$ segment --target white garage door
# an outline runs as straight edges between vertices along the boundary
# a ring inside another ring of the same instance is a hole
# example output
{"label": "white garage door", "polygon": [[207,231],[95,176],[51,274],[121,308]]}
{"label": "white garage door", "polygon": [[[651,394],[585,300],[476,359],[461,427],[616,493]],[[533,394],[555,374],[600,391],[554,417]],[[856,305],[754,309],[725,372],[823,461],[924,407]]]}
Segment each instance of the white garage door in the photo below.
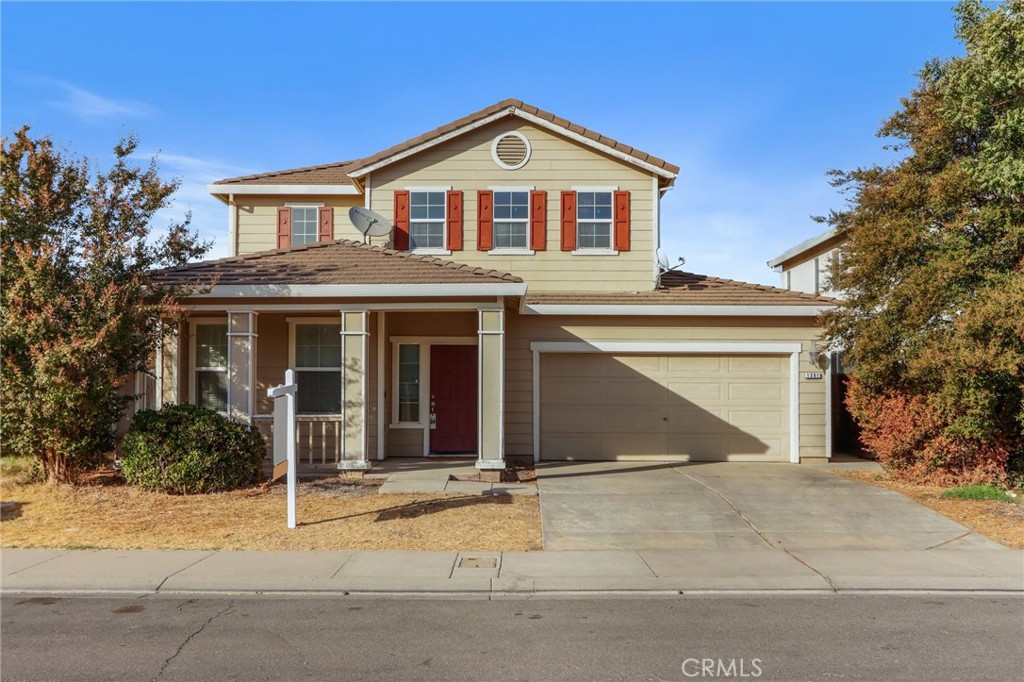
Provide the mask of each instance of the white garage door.
{"label": "white garage door", "polygon": [[789,461],[788,425],[789,405],[789,356],[741,355],[614,355],[598,353],[564,354],[541,354],[541,459],[724,461]]}

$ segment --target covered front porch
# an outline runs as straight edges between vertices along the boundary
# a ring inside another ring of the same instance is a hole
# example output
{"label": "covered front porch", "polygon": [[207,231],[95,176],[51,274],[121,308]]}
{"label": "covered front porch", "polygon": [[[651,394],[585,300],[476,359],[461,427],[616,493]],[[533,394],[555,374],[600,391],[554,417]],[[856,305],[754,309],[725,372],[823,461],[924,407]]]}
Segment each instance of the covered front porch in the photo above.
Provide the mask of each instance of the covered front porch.
{"label": "covered front porch", "polygon": [[169,330],[157,355],[150,389],[140,391],[139,407],[159,408],[164,403],[189,401],[257,426],[268,441],[268,463],[273,459],[273,407],[266,390],[283,382],[285,370],[295,369],[298,384],[296,438],[301,473],[369,469],[374,463],[390,458],[472,458],[479,471],[499,471],[505,468],[503,425],[505,301],[498,295],[481,300],[364,300],[249,302],[212,301],[192,304],[185,319],[166,323]]}

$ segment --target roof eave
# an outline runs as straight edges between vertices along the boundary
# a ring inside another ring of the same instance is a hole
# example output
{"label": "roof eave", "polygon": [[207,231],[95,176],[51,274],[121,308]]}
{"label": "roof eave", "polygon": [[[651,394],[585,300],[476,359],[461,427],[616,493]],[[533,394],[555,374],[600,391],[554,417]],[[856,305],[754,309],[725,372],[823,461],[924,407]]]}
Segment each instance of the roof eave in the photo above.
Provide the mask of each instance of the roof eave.
{"label": "roof eave", "polygon": [[770,268],[775,268],[817,247],[838,235],[838,228],[831,228],[830,230],[804,241],[766,262]]}
{"label": "roof eave", "polygon": [[231,195],[299,195],[322,196],[357,196],[362,194],[362,190],[354,185],[336,184],[212,184],[207,186],[207,191],[212,195],[219,198]]}
{"label": "roof eave", "polygon": [[399,297],[425,298],[430,297],[521,296],[526,294],[527,284],[522,282],[483,282],[479,283],[456,283],[342,284],[216,284],[201,293],[192,294],[196,298],[309,298],[340,297],[376,298]]}

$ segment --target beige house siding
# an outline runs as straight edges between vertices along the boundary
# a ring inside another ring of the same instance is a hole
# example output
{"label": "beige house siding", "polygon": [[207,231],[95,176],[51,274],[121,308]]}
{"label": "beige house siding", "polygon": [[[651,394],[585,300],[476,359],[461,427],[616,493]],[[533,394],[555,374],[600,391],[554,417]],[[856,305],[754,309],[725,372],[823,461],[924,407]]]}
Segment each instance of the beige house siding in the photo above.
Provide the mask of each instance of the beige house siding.
{"label": "beige house siding", "polygon": [[349,221],[348,212],[351,207],[364,205],[364,197],[357,195],[327,196],[236,196],[238,254],[242,254],[277,249],[277,207],[294,204],[321,205],[334,208],[334,238],[362,239],[361,235]]}
{"label": "beige house siding", "polygon": [[800,453],[802,457],[825,457],[825,380],[804,379],[803,372],[814,370],[805,359],[819,333],[813,319],[795,318],[775,318],[767,320],[757,318],[587,317],[558,317],[509,315],[506,326],[506,456],[533,456],[533,360],[529,343],[536,341],[735,341],[800,343],[804,352],[801,357],[799,388],[800,410]]}
{"label": "beige house siding", "polygon": [[[449,187],[464,191],[464,250],[452,252],[446,259],[515,274],[524,278],[532,291],[624,291],[653,289],[655,230],[655,183],[652,175],[633,166],[589,149],[518,119],[504,119],[464,134],[438,146],[373,172],[369,178],[372,209],[391,219],[394,215],[394,191],[414,187]],[[631,250],[613,256],[575,255],[560,250],[560,192],[578,186],[608,186],[631,192]],[[547,192],[547,249],[531,255],[513,256],[477,250],[477,191],[492,187],[530,187]],[[496,165],[491,156],[491,144],[497,135],[512,130],[519,131],[530,140],[532,152],[529,162],[519,170],[505,170]]]}

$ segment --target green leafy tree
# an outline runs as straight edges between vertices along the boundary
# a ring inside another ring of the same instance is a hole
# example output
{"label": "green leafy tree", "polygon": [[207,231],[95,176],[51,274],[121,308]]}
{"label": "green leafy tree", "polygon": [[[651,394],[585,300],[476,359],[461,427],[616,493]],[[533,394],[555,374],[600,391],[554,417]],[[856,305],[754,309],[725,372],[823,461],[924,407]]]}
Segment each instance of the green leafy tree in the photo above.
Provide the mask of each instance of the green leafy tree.
{"label": "green leafy tree", "polygon": [[[881,128],[878,136],[891,139],[900,159],[889,165],[833,172],[833,182],[849,195],[848,207],[826,219],[849,237],[842,260],[833,270],[832,285],[847,292],[847,299],[825,318],[827,341],[846,350],[857,386],[854,414],[865,426],[869,444],[879,436],[912,444],[917,456],[901,459],[915,472],[971,476],[971,471],[1005,471],[1008,459],[1021,454],[1024,428],[1024,0],[1013,0],[996,5],[967,0],[955,7],[956,33],[966,52],[963,56],[929,62],[920,73],[917,86]],[[886,406],[914,404],[914,418],[893,418],[898,409],[881,419],[878,411]],[[911,424],[930,424],[928,429],[914,431]],[[884,421],[890,433],[878,433]]]}
{"label": "green leafy tree", "polygon": [[123,386],[132,373],[143,369],[158,340],[161,315],[176,315],[176,291],[150,282],[146,273],[155,268],[180,264],[201,256],[210,248],[190,230],[188,218],[157,233],[152,226],[155,213],[167,206],[178,183],[161,181],[154,159],[145,169],[134,166],[131,158],[138,144],[134,136],[121,140],[114,149],[115,161],[109,171],[93,173],[87,160],[69,159],[57,151],[49,138],[33,139],[26,127],[3,139],[0,166],[1,197],[0,202],[0,344],[3,354],[0,423],[6,453],[33,454],[50,482],[74,482],[77,473],[98,463],[114,446],[116,424],[131,398]]}

